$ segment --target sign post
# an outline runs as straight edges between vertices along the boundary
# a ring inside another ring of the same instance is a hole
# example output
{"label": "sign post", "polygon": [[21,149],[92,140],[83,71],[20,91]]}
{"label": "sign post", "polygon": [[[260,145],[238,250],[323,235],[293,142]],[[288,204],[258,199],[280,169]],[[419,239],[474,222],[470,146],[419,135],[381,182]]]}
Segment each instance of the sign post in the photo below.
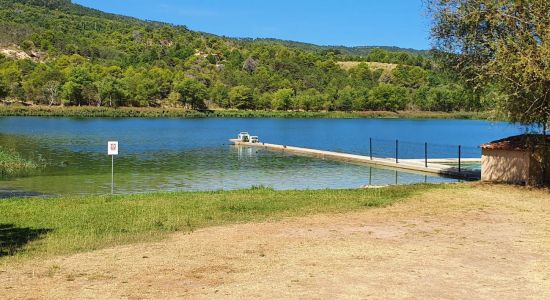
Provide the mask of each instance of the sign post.
{"label": "sign post", "polygon": [[119,151],[118,145],[118,141],[109,141],[108,144],[108,155],[111,156],[112,160],[112,170],[111,190],[111,194],[115,193],[114,192],[114,156],[117,155],[118,155],[118,149]]}

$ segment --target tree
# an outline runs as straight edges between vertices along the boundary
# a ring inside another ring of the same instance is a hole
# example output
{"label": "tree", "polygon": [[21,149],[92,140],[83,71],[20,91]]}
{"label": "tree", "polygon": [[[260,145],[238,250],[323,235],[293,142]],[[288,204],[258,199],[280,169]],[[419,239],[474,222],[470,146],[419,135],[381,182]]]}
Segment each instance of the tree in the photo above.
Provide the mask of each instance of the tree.
{"label": "tree", "polygon": [[139,68],[129,67],[124,73],[121,82],[127,98],[131,105],[136,106],[147,106],[156,105],[155,100],[159,99],[161,94],[160,89],[155,79],[144,68]]}
{"label": "tree", "polygon": [[164,105],[170,107],[177,107],[180,103],[182,98],[180,93],[175,91],[172,91],[165,100],[163,104]]}
{"label": "tree", "polygon": [[54,66],[44,64],[40,64],[35,67],[33,71],[25,77],[22,84],[25,91],[27,100],[40,103],[46,103],[51,106],[57,102],[60,86],[63,81],[63,76],[59,69]]}
{"label": "tree", "polygon": [[384,110],[395,111],[404,109],[408,100],[407,89],[402,87],[397,86],[390,84],[386,84],[382,83],[376,87],[371,90],[369,94],[369,105],[371,109],[380,110]]}
{"label": "tree", "polygon": [[189,78],[185,78],[182,80],[174,83],[174,91],[178,92],[181,96],[181,101],[184,105],[189,106],[193,109],[205,109],[206,107],[204,100],[207,98],[207,90],[205,85],[200,82]]}
{"label": "tree", "polygon": [[[146,76],[151,80],[152,80],[158,89],[158,93],[159,94],[155,95],[158,100],[166,98],[171,91],[172,87],[172,80],[173,74],[169,69],[165,68],[158,67],[154,67],[149,69],[145,72]],[[206,99],[204,96],[202,100]]]}
{"label": "tree", "polygon": [[0,98],[4,98],[7,97],[9,90],[8,91],[8,86],[0,77]]}
{"label": "tree", "polygon": [[416,96],[416,103],[422,110],[433,111],[443,111],[448,112],[459,109],[464,105],[463,101],[466,99],[464,92],[460,86],[453,84],[451,85],[442,85],[430,88],[426,87],[419,90]]}
{"label": "tree", "polygon": [[26,40],[22,42],[20,46],[24,51],[29,51],[33,49],[35,47],[33,42],[29,40]]}
{"label": "tree", "polygon": [[24,91],[21,84],[23,73],[21,69],[18,64],[12,61],[2,65],[0,69],[0,81],[2,81],[4,86],[7,93],[6,97],[17,99],[22,99],[25,95]]}
{"label": "tree", "polygon": [[502,97],[501,107],[509,116],[512,121],[524,124],[538,124],[545,132],[550,120],[550,74],[548,70],[550,62],[550,13],[548,1],[486,0],[425,0],[434,21],[432,34],[437,42],[435,46],[440,51],[439,55],[445,65],[466,78],[470,84],[478,89],[493,85],[497,86],[506,97]]}
{"label": "tree", "polygon": [[96,99],[97,95],[97,91],[93,83],[91,75],[88,69],[82,66],[80,66],[72,69],[66,83],[63,85],[62,92],[63,98],[68,101],[69,104],[76,105],[86,105],[94,103]]}
{"label": "tree", "polygon": [[257,102],[257,109],[265,109],[263,110],[271,109],[272,107],[273,98],[273,94],[268,92],[267,92],[260,95]]}
{"label": "tree", "polygon": [[51,81],[46,82],[44,86],[44,91],[45,95],[48,100],[48,105],[51,106],[59,103],[59,96],[61,84],[60,82],[55,80],[51,80]]}
{"label": "tree", "polygon": [[368,98],[369,94],[368,89],[365,88],[357,90],[354,94],[354,98],[352,102],[352,110],[357,111],[362,111],[367,109],[368,107]]}
{"label": "tree", "polygon": [[253,103],[254,99],[252,90],[249,87],[240,85],[232,88],[229,93],[229,97],[231,105],[232,106],[238,109],[251,109],[254,107]]}
{"label": "tree", "polygon": [[62,96],[65,101],[62,101],[61,105],[63,106],[65,103],[76,104],[80,104],[82,99],[81,92],[81,86],[73,81],[68,81],[63,85],[62,90]]}
{"label": "tree", "polygon": [[368,86],[372,86],[377,82],[381,75],[377,72],[372,71],[369,66],[365,63],[361,63],[355,67],[350,69],[349,71],[351,78],[359,83],[367,84]]}
{"label": "tree", "polygon": [[383,50],[379,48],[376,48],[372,50],[367,57],[368,62],[369,61],[380,62],[386,62],[388,54],[387,51]]}
{"label": "tree", "polygon": [[411,67],[412,66],[408,66],[398,65],[392,72],[393,80],[392,78],[392,83],[398,84],[408,88],[418,89],[418,88],[426,83],[428,72],[420,67],[415,66]]}
{"label": "tree", "polygon": [[338,95],[335,104],[337,110],[345,111],[349,111],[352,109],[353,101],[355,97],[355,91],[351,86],[347,86],[342,89],[338,91]]}
{"label": "tree", "polygon": [[259,62],[253,58],[252,57],[248,57],[243,64],[243,70],[247,71],[249,73],[253,73],[259,65]]}
{"label": "tree", "polygon": [[321,93],[317,90],[313,88],[312,88],[300,93],[295,97],[296,107],[303,110],[308,111],[317,111],[322,109],[323,102],[323,98]]}
{"label": "tree", "polygon": [[287,110],[291,109],[292,101],[294,93],[295,92],[291,89],[286,88],[284,89],[280,89],[273,94],[272,104],[272,108],[278,110]]}
{"label": "tree", "polygon": [[210,92],[210,99],[216,104],[221,107],[228,108],[230,104],[229,103],[229,90],[227,86],[222,83],[218,82],[217,82],[211,87]]}
{"label": "tree", "polygon": [[97,87],[100,99],[100,103],[104,101],[108,101],[108,105],[111,107],[115,107],[124,104],[124,95],[122,87],[119,79],[110,75],[96,82]]}

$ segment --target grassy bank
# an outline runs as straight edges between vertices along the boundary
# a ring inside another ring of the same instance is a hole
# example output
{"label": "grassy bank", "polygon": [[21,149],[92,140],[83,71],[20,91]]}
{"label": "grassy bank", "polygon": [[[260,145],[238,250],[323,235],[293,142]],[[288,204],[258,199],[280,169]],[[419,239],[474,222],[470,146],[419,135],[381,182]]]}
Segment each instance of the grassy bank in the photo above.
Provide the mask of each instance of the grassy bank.
{"label": "grassy bank", "polygon": [[12,199],[0,201],[0,261],[28,257],[67,254],[134,242],[157,240],[172,232],[186,232],[203,227],[242,222],[272,220],[288,216],[300,216],[308,214],[340,212],[386,206],[421,192],[437,188],[457,188],[461,186],[431,185],[412,185],[408,186],[396,186],[378,189],[299,191],[275,191],[268,189],[255,189],[235,191],[167,193],[117,196],[70,196],[47,199],[34,198],[28,199]]}
{"label": "grassy bank", "polygon": [[0,180],[4,178],[8,178],[21,176],[25,176],[30,174],[38,168],[38,165],[34,162],[21,157],[18,153],[4,149],[0,146]]}
{"label": "grassy bank", "polygon": [[93,117],[148,117],[152,118],[159,117],[197,118],[214,117],[241,118],[420,118],[443,119],[485,119],[489,118],[489,113],[485,112],[453,112],[449,113],[443,112],[403,111],[398,112],[380,111],[352,112],[314,112],[292,111],[263,111],[241,110],[222,110],[194,111],[175,108],[138,108],[126,107],[114,108],[86,106],[80,107],[60,107],[38,106],[0,106],[0,116],[40,116],[63,117],[76,117],[80,118]]}

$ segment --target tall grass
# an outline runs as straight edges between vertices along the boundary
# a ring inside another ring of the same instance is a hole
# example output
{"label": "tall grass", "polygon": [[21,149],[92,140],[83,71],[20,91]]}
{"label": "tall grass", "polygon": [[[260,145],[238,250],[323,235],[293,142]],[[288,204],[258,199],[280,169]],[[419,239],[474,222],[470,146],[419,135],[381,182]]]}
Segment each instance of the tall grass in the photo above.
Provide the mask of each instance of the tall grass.
{"label": "tall grass", "polygon": [[404,199],[416,193],[439,187],[434,185],[412,185],[408,186],[396,186],[379,189],[280,191],[262,188],[234,191],[165,193],[115,196],[69,196],[45,199],[38,198],[24,199],[12,199],[0,201],[0,236],[17,236],[19,231],[24,236],[16,240],[20,242],[4,243],[0,249],[0,262],[10,256],[21,257],[47,256],[92,250],[110,246],[140,241],[158,240],[171,232],[186,232],[202,227],[232,223],[272,220],[287,216],[301,216],[309,214],[339,212],[385,206]]}
{"label": "tall grass", "polygon": [[38,165],[34,162],[26,159],[22,157],[17,153],[13,151],[7,150],[0,147],[0,180],[2,179],[20,176],[25,176],[29,175],[37,169]]}
{"label": "tall grass", "polygon": [[213,110],[199,111],[187,110],[179,108],[140,108],[126,107],[114,108],[89,106],[73,107],[25,106],[0,106],[0,116],[36,116],[69,117],[83,118],[92,117],[108,117],[112,118],[125,117],[146,117],[150,118],[163,117],[194,118],[220,117],[237,118],[427,118],[450,119],[487,119],[490,113],[482,112],[454,112],[450,113],[442,112],[402,111],[398,112],[380,111],[350,112],[341,112],[337,111],[325,112],[283,111],[239,110]]}

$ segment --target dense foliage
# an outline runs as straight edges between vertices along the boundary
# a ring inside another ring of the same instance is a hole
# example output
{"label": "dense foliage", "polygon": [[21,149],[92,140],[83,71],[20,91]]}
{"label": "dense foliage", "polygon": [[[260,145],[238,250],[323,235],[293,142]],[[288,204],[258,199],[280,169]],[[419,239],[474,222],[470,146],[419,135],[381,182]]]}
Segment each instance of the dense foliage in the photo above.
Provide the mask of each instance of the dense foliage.
{"label": "dense foliage", "polygon": [[499,104],[509,116],[511,120],[521,123],[539,125],[545,132],[550,123],[550,0],[530,1],[504,0],[429,0],[427,4],[434,19],[433,35],[446,65],[459,73],[477,88],[484,89],[491,88],[501,93]]}
{"label": "dense foliage", "polygon": [[[73,4],[68,0],[0,0],[0,43],[3,49],[19,50],[30,59],[14,59],[0,55],[0,99],[31,102],[37,104],[82,106],[186,107],[190,109],[221,108],[318,111],[325,110],[393,110],[419,109],[430,111],[483,110],[492,103],[474,95],[452,76],[445,74],[422,52],[395,52],[379,49],[338,47],[334,49],[297,43],[269,40],[230,39],[191,31],[184,27],[108,14]],[[346,60],[399,64],[394,69],[383,71],[362,63],[348,70],[341,68],[336,62]]]}

